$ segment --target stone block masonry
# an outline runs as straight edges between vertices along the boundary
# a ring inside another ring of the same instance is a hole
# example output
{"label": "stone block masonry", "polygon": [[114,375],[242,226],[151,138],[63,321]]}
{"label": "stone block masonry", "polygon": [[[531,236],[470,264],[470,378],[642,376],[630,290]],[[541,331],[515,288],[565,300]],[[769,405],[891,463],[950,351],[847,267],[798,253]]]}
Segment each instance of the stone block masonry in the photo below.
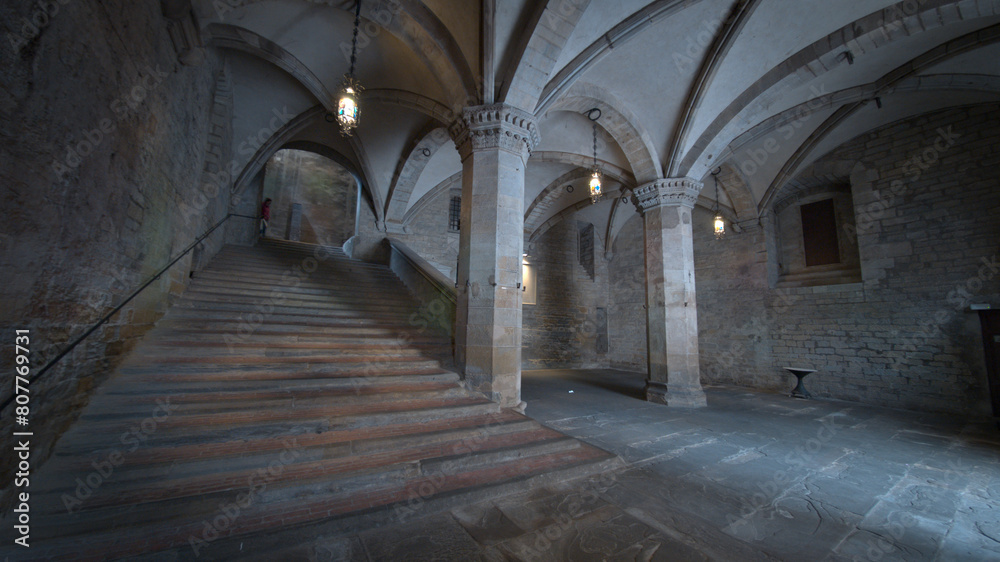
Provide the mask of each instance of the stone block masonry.
{"label": "stone block masonry", "polygon": [[[15,53],[4,48],[0,105],[5,115],[13,115],[0,133],[0,181],[4,186],[5,219],[0,226],[0,269],[3,273],[1,326],[31,329],[34,339],[31,361],[36,370],[228,212],[228,186],[208,190],[203,180],[215,163],[228,161],[229,120],[215,118],[226,113],[225,95],[219,97],[221,61],[212,59],[199,66],[179,65],[158,2],[78,0],[61,4],[57,14]],[[40,464],[112,367],[165,311],[169,297],[184,290],[190,269],[198,267],[189,256],[174,267],[44,377],[33,382],[34,460]],[[32,14],[33,2],[2,7],[2,22],[17,22]],[[221,242],[221,233],[202,248],[199,261],[207,261]],[[0,480],[6,491],[10,480],[9,465],[3,465]]]}
{"label": "stone block masonry", "polygon": [[986,104],[938,112],[890,125],[851,140],[813,164],[813,170],[843,161],[861,164],[875,180],[852,185],[857,228],[839,232],[839,236],[857,236],[863,274],[863,283],[776,289],[767,286],[764,232],[754,228],[718,241],[711,236],[709,212],[699,209],[695,217],[695,251],[703,380],[781,391],[790,389],[794,379],[780,368],[789,364],[819,369],[807,382],[813,396],[843,399],[898,408],[948,412],[964,415],[989,415],[988,392],[978,317],[967,312],[970,303],[986,302],[1000,307],[1000,183],[995,172],[1000,159],[994,148],[1000,144],[1000,105]]}
{"label": "stone block masonry", "polygon": [[597,368],[609,366],[609,355],[598,347],[601,323],[599,309],[608,309],[608,263],[604,256],[604,243],[591,225],[590,243],[594,245],[588,253],[592,259],[593,274],[581,263],[578,237],[587,227],[581,229],[575,220],[563,220],[551,228],[534,242],[528,260],[534,266],[537,280],[537,304],[523,306],[523,337],[522,368],[527,369],[552,368]]}

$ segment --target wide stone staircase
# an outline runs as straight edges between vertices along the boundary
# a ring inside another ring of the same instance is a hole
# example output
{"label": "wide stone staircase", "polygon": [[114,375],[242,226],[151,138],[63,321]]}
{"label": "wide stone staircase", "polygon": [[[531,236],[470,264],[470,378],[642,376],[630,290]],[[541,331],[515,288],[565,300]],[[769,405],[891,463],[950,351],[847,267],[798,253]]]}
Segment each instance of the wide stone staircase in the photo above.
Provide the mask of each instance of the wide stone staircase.
{"label": "wide stone staircase", "polygon": [[539,484],[577,477],[618,466],[619,459],[467,391],[449,366],[451,347],[448,336],[424,320],[420,306],[388,268],[349,259],[339,249],[267,240],[256,248],[227,246],[204,271],[197,273],[188,290],[93,398],[78,422],[60,438],[55,454],[32,482],[31,548],[17,550],[15,560],[97,560],[136,557],[159,560],[235,558],[247,553],[243,541],[257,545],[254,556],[267,558],[265,544],[284,549],[288,544],[265,538],[292,531],[298,536],[383,525]]}

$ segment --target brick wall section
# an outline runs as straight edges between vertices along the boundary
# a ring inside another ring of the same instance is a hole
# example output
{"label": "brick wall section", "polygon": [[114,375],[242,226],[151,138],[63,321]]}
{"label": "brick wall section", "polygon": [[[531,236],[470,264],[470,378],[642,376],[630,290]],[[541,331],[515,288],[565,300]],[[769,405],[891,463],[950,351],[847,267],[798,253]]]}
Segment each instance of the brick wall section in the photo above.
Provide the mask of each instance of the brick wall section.
{"label": "brick wall section", "polygon": [[[158,2],[78,0],[59,4],[59,11],[16,55],[5,44],[0,79],[0,104],[6,117],[0,130],[0,183],[4,184],[6,217],[0,224],[0,265],[5,281],[0,291],[4,340],[0,361],[12,365],[12,329],[31,329],[31,358],[36,369],[195,239],[228,208],[228,189],[207,192],[202,180],[208,134],[227,135],[225,128],[212,130],[213,91],[220,62],[212,60],[198,67],[179,66]],[[152,285],[115,318],[44,377],[32,382],[32,466],[37,468],[113,365],[164,312],[169,296],[183,291],[191,265],[190,256]],[[30,18],[36,3],[5,3],[0,10],[0,34],[21,33],[22,18]],[[13,464],[5,463],[0,474],[0,486],[8,487]]]}
{"label": "brick wall section", "polygon": [[[988,393],[978,317],[966,311],[970,302],[987,302],[1000,307],[1000,183],[995,172],[1000,159],[994,148],[1000,144],[1000,106],[991,104],[943,111],[897,123],[851,140],[817,162],[854,161],[875,172],[872,183],[853,186],[863,277],[862,283],[804,288],[769,289],[766,285],[763,236],[759,230],[715,241],[710,234],[708,212],[698,209],[695,246],[703,383],[720,382],[787,391],[795,380],[780,368],[789,364],[820,369],[806,381],[813,395],[902,408],[970,414],[989,414]],[[954,145],[934,147],[943,132],[951,131]],[[910,163],[915,156],[923,159],[919,175]]]}
{"label": "brick wall section", "polygon": [[594,234],[594,280],[580,262],[579,251],[579,227],[575,220],[564,220],[551,228],[534,243],[528,260],[535,268],[537,279],[537,304],[523,306],[522,369],[555,368],[596,368],[609,366],[609,354],[597,352],[598,308],[608,309],[608,262],[604,258],[604,243],[600,236]]}
{"label": "brick wall section", "polygon": [[609,328],[610,344],[609,359],[611,368],[640,372],[648,372],[647,351],[646,313],[644,306],[646,300],[643,219],[637,212],[624,226],[615,241],[613,255],[608,269],[611,276],[610,285],[613,289],[609,293]]}

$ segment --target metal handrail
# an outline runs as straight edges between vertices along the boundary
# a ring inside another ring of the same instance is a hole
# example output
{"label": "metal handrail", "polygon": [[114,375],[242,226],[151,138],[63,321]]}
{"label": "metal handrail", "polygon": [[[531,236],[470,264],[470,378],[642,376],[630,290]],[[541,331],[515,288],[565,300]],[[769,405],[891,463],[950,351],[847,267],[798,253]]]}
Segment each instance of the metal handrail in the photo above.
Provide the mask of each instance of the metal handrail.
{"label": "metal handrail", "polygon": [[[199,244],[232,217],[256,219],[260,217],[230,213],[218,222],[191,244],[152,277],[135,290],[124,300],[65,348],[31,377],[31,382],[33,382],[46,372],[89,336],[108,321],[112,317],[119,312],[140,293],[159,278]],[[15,392],[0,407],[0,415],[16,398]]]}

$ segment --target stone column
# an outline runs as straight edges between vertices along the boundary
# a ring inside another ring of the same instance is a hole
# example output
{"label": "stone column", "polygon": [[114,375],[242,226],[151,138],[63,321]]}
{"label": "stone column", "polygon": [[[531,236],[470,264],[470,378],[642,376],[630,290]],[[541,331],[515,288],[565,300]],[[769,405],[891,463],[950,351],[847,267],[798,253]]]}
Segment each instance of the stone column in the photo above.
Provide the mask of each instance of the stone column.
{"label": "stone column", "polygon": [[647,401],[673,406],[688,407],[705,407],[706,399],[700,383],[697,316],[692,229],[692,211],[703,184],[687,178],[657,179],[635,190],[644,221],[645,257],[647,296],[648,377],[646,391]]}
{"label": "stone column", "polygon": [[523,241],[523,209],[525,168],[531,150],[539,139],[533,116],[510,106],[497,104],[467,108],[451,130],[463,162],[461,224],[458,276],[458,301],[456,315],[456,362],[463,371],[468,386],[507,407],[524,408],[520,396],[522,313],[521,269]]}

